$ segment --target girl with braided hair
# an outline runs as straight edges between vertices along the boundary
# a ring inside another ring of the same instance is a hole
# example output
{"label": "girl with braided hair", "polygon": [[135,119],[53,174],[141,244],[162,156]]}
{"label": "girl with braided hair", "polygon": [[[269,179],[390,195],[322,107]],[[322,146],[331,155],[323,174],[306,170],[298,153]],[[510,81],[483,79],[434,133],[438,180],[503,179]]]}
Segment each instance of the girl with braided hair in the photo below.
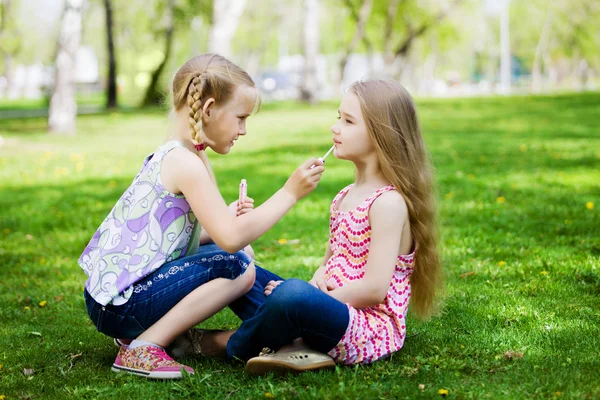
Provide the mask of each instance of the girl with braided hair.
{"label": "girl with braided hair", "polygon": [[169,139],[146,158],[140,171],[93,236],[78,262],[88,277],[84,292],[87,311],[98,331],[114,338],[120,349],[112,368],[116,372],[123,371],[150,378],[165,379],[182,378],[182,370],[194,374],[193,369],[175,362],[165,350],[174,340],[192,334],[191,328],[213,315],[253,288],[256,273],[251,250],[244,252],[244,248],[271,228],[298,201],[310,193],[318,184],[324,169],[321,160],[309,159],[295,170],[283,187],[263,204],[253,211],[253,200],[249,198],[242,204],[235,202],[228,207],[219,192],[205,150],[208,146],[218,154],[227,154],[238,138],[246,134],[246,120],[259,105],[259,95],[253,81],[245,71],[219,55],[205,54],[188,60],[176,73],[172,85],[172,110],[170,116]]}

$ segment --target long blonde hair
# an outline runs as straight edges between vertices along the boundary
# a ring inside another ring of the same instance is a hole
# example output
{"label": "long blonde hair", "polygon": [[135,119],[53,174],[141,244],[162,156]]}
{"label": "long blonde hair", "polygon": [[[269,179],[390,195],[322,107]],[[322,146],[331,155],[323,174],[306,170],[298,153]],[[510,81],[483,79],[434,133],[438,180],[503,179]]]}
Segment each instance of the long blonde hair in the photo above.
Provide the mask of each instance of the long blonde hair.
{"label": "long blonde hair", "polygon": [[358,97],[368,133],[375,148],[382,172],[404,198],[408,209],[411,232],[417,248],[414,270],[410,279],[412,292],[410,306],[412,313],[423,319],[435,312],[439,290],[441,289],[442,271],[437,245],[436,209],[434,191],[434,176],[429,154],[422,136],[415,106],[410,95],[399,83],[389,80],[357,81],[348,90]]}
{"label": "long blonde hair", "polygon": [[[205,101],[213,97],[216,104],[222,104],[231,99],[233,93],[238,86],[244,86],[255,88],[255,84],[247,72],[227,59],[217,54],[202,54],[189,60],[180,67],[174,76],[171,87],[171,92],[173,111],[180,111],[183,107],[188,107],[190,138],[196,143],[201,143],[203,108]],[[210,176],[215,178],[205,153],[200,151],[200,156],[209,170]],[[256,90],[255,111],[260,107],[260,97]]]}

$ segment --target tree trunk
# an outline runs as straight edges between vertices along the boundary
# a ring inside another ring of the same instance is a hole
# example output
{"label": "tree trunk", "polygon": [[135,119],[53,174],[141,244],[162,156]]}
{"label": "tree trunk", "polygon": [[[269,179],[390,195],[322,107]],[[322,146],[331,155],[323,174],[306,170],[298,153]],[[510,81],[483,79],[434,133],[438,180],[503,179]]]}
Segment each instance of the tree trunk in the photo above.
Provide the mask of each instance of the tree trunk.
{"label": "tree trunk", "polygon": [[160,64],[152,74],[150,83],[147,89],[142,103],[142,107],[156,105],[160,104],[164,93],[158,88],[158,84],[163,71],[170,57],[174,33],[174,17],[173,13],[174,5],[174,0],[168,0],[165,16],[166,27],[165,36],[165,43],[164,58]]}
{"label": "tree trunk", "polygon": [[[344,73],[349,57],[356,49],[359,43],[365,39],[365,31],[366,23],[371,13],[373,4],[372,0],[363,0],[360,9],[357,13],[353,6],[351,0],[345,0],[346,5],[350,10],[353,17],[356,23],[356,29],[353,38],[344,51],[341,57],[339,65],[339,71],[340,83],[344,83]],[[366,42],[370,43],[367,38]]]}
{"label": "tree trunk", "polygon": [[501,9],[500,20],[501,46],[501,61],[500,92],[504,94],[509,94],[511,90],[511,62],[510,39],[509,12],[509,4],[510,0],[504,0],[505,2]]}
{"label": "tree trunk", "polygon": [[393,53],[392,48],[392,40],[394,23],[398,13],[399,0],[389,0],[384,31],[383,57],[384,63],[384,76],[389,77],[393,75],[394,66],[396,58]]}
{"label": "tree trunk", "polygon": [[106,20],[107,42],[108,48],[109,68],[107,90],[106,94],[107,98],[106,109],[113,109],[118,107],[117,97],[116,76],[116,64],[113,34],[113,12],[111,0],[104,0],[106,15]]}
{"label": "tree trunk", "polygon": [[213,0],[213,15],[212,24],[209,35],[209,52],[219,54],[227,58],[231,58],[232,54],[232,49],[231,44],[238,27],[240,18],[244,10],[246,4],[246,0]]}
{"label": "tree trunk", "polygon": [[301,100],[313,104],[317,102],[317,93],[318,89],[317,84],[317,60],[319,53],[319,42],[320,38],[319,25],[319,0],[304,0],[304,41],[303,45],[304,49],[304,70],[303,81],[301,91]]}
{"label": "tree trunk", "polygon": [[83,10],[86,0],[66,0],[60,29],[55,67],[55,76],[49,111],[49,132],[56,133],[74,134],[76,130],[76,121],[77,107],[75,96],[76,92],[75,71],[75,58],[81,39]]}
{"label": "tree trunk", "polygon": [[21,51],[22,36],[15,22],[15,17],[13,14],[15,4],[10,0],[0,0],[0,57],[2,57],[4,62],[4,76],[6,80],[6,85],[4,89],[4,95],[9,97],[13,96],[17,97],[20,95],[13,89],[14,77],[14,71],[13,66],[16,55]]}
{"label": "tree trunk", "polygon": [[550,31],[550,27],[552,18],[552,9],[549,2],[547,6],[544,23],[536,49],[532,70],[532,79],[531,86],[532,92],[537,93],[541,92],[542,86],[542,81],[541,62],[542,54],[545,53],[545,49],[547,44]]}

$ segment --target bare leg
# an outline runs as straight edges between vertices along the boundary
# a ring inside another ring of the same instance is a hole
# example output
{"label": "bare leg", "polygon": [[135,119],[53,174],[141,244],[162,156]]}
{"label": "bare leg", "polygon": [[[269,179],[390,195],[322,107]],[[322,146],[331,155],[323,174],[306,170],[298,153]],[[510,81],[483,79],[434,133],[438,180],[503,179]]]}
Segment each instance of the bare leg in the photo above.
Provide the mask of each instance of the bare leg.
{"label": "bare leg", "polygon": [[251,289],[255,278],[255,272],[254,263],[250,263],[245,272],[234,280],[219,278],[206,283],[197,288],[186,296],[159,320],[136,339],[153,343],[166,348],[177,336],[217,313],[233,301]]}
{"label": "bare leg", "polygon": [[202,355],[214,357],[227,357],[227,352],[226,350],[228,339],[237,331],[233,330],[232,331],[212,332],[205,332],[202,337],[200,341],[200,346],[202,351]]}

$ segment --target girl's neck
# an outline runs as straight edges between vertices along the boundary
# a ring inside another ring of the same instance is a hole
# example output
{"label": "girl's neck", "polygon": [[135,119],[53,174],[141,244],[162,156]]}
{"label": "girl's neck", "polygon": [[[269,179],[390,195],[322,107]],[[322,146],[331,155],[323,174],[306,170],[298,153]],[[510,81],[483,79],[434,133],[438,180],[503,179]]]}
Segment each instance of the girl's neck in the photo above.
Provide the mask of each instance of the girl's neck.
{"label": "girl's neck", "polygon": [[186,118],[182,118],[178,113],[169,117],[168,136],[167,141],[175,140],[180,142],[187,148],[191,151],[195,153],[195,149],[189,133],[189,123]]}
{"label": "girl's neck", "polygon": [[385,178],[385,177],[377,159],[376,155],[374,155],[365,160],[355,161],[354,163],[356,168],[355,179],[355,186],[361,187],[362,186],[371,186],[382,187],[391,183]]}

